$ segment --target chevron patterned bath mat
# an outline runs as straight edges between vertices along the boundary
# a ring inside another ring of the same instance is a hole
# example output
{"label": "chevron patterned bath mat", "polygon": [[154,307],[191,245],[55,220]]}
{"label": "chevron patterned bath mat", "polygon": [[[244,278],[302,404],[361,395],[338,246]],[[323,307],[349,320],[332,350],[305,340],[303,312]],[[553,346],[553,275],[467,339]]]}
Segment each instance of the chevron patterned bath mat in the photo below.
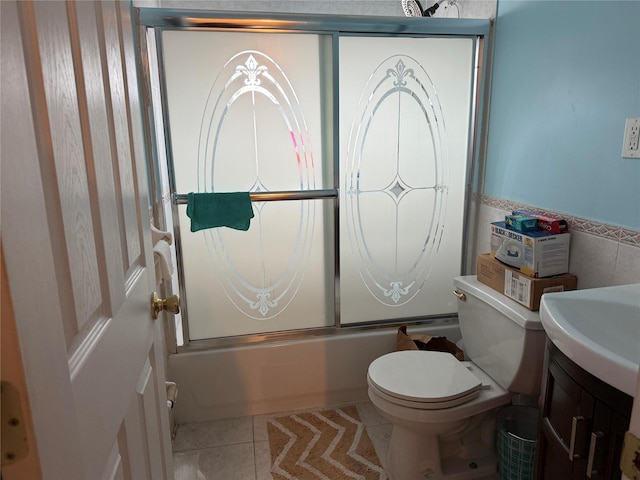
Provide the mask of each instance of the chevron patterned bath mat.
{"label": "chevron patterned bath mat", "polygon": [[271,473],[274,480],[386,480],[387,476],[381,465],[371,441],[354,405],[335,409],[313,412],[298,413],[286,416],[272,418],[268,420],[268,433],[272,464]]}

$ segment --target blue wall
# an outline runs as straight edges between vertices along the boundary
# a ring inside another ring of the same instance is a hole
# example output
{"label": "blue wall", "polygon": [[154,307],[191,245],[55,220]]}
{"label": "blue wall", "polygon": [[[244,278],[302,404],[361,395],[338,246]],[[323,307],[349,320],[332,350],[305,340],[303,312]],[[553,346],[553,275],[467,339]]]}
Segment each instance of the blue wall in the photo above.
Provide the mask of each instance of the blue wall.
{"label": "blue wall", "polygon": [[640,159],[622,159],[621,152],[626,117],[640,117],[640,1],[580,1],[498,0],[487,157],[484,194],[597,221],[640,230]]}

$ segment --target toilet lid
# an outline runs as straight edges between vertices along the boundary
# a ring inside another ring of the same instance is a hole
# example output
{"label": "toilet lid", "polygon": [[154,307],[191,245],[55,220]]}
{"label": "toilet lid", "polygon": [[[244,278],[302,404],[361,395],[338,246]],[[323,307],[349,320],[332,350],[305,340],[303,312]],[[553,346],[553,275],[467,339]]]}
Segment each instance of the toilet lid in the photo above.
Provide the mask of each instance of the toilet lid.
{"label": "toilet lid", "polygon": [[368,370],[368,379],[377,388],[388,395],[399,399],[423,403],[439,403],[464,397],[473,398],[481,388],[482,382],[451,354],[442,352],[422,351],[415,351],[411,350],[390,353],[378,358],[371,363]]}

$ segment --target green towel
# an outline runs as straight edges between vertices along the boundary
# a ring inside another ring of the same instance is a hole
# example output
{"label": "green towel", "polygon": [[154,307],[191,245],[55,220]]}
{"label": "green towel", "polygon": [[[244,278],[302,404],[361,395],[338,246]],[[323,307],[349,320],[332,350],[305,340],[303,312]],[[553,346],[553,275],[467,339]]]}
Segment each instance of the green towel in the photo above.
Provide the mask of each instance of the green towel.
{"label": "green towel", "polygon": [[235,192],[233,193],[188,193],[187,214],[191,220],[191,231],[194,232],[205,229],[224,226],[235,229],[245,231],[249,229],[250,223],[250,219],[254,217],[249,192]]}

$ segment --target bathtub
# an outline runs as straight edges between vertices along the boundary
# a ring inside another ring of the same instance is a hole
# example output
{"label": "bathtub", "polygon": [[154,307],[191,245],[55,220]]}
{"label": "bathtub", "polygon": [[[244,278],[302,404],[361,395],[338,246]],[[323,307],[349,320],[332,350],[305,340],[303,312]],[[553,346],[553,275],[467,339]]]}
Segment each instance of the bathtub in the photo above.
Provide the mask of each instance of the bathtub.
{"label": "bathtub", "polygon": [[[170,380],[177,382],[179,394],[172,415],[177,423],[202,421],[334,405],[368,400],[366,375],[369,364],[377,357],[395,350],[397,330],[397,326],[341,333],[336,335],[315,336],[273,343],[265,343],[173,354],[169,356]],[[459,341],[461,336],[457,320],[439,320],[437,325],[408,326],[409,333],[419,333],[434,336],[445,336],[453,342]]]}

